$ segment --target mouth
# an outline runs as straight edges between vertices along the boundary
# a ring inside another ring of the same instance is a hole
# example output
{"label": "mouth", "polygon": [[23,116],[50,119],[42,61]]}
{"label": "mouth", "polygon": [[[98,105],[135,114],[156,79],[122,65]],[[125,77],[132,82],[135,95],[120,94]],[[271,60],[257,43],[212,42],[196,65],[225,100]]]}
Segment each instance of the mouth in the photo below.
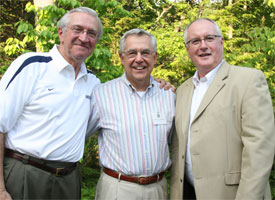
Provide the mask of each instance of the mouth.
{"label": "mouth", "polygon": [[146,67],[142,66],[131,66],[132,69],[138,70],[142,70],[146,69]]}
{"label": "mouth", "polygon": [[77,46],[88,49],[89,48],[88,45],[82,44],[74,44]]}
{"label": "mouth", "polygon": [[211,56],[211,53],[202,53],[204,54],[199,54],[199,57],[204,57]]}

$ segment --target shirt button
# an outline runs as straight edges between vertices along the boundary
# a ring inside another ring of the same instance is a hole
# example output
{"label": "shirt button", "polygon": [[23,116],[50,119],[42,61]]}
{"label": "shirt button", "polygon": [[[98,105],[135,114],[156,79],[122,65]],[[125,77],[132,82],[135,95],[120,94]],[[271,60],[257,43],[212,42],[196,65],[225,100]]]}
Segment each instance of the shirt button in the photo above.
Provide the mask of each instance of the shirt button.
{"label": "shirt button", "polygon": [[182,159],[184,159],[184,155],[182,155]]}

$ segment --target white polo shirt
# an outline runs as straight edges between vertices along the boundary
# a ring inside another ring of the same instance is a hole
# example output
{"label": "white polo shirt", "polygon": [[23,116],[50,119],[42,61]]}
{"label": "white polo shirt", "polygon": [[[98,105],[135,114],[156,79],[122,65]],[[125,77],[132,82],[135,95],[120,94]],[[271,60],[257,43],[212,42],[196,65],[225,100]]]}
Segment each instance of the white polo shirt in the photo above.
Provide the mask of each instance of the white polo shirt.
{"label": "white polo shirt", "polygon": [[88,119],[90,115],[90,108],[91,94],[94,86],[101,82],[95,75],[87,71],[85,64],[83,63],[76,79],[74,69],[62,56],[55,45],[50,52],[44,53],[26,53],[15,60],[8,69],[1,80],[0,85],[0,132],[7,133],[5,147],[11,149],[36,157],[48,160],[54,160],[72,162],[78,162],[83,156],[85,137]]}

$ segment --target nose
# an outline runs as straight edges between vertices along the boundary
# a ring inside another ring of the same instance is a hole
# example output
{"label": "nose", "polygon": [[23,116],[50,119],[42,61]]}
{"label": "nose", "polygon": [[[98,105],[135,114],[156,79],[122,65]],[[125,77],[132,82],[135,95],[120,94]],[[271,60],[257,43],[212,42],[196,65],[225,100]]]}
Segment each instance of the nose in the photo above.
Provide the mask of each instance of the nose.
{"label": "nose", "polygon": [[135,61],[138,62],[143,62],[143,58],[141,54],[141,52],[137,52],[137,54],[135,58]]}
{"label": "nose", "polygon": [[200,45],[200,48],[208,48],[208,46],[204,39],[202,39],[199,45]]}
{"label": "nose", "polygon": [[82,31],[84,32],[80,33],[79,38],[82,42],[88,42],[89,40],[88,36],[86,31]]}

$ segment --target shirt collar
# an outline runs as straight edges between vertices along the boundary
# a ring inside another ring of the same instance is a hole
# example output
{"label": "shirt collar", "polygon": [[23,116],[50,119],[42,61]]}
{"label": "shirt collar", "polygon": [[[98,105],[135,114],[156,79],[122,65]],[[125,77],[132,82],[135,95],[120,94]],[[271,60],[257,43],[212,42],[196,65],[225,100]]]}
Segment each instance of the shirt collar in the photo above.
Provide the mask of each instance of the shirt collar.
{"label": "shirt collar", "polygon": [[79,78],[83,76],[87,77],[88,72],[86,66],[84,62],[81,64],[81,65],[80,69],[78,73],[78,76]]}
{"label": "shirt collar", "polygon": [[[130,83],[126,76],[125,71],[121,78],[122,80],[132,93],[133,93],[137,92],[135,87]],[[154,80],[150,74],[150,81],[149,85],[146,90],[146,93],[151,91],[151,87],[153,89],[156,84]]]}
{"label": "shirt collar", "polygon": [[224,61],[224,59],[222,59],[222,60],[219,65],[218,65],[214,68],[208,73],[205,75],[206,76],[199,79],[198,75],[198,71],[196,71],[193,77],[193,83],[195,86],[199,86],[197,85],[201,82],[207,82],[208,86],[210,85],[216,74],[218,70],[221,66]]}
{"label": "shirt collar", "polygon": [[[50,51],[51,57],[53,58],[54,62],[58,63],[56,65],[56,66],[59,72],[60,72],[66,68],[67,67],[72,67],[72,65],[66,61],[64,57],[61,54],[58,49],[59,45],[57,45],[55,44],[53,48]],[[84,61],[81,65],[78,75],[78,77],[80,77],[84,75],[87,75],[87,69],[85,64]]]}

